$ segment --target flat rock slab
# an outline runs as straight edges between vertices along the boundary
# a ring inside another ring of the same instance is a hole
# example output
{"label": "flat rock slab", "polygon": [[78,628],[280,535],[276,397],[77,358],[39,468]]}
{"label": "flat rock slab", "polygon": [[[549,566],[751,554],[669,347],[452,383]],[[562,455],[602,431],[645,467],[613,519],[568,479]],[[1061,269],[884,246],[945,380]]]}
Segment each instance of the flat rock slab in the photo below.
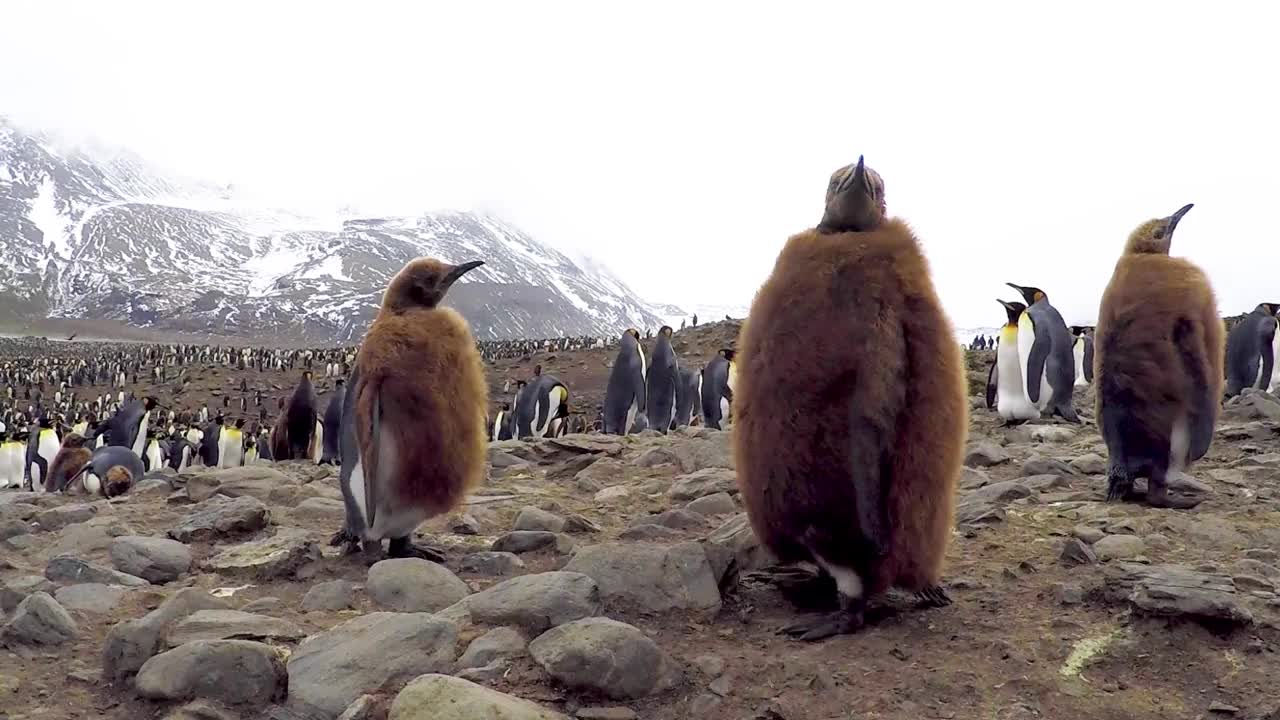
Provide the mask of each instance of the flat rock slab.
{"label": "flat rock slab", "polygon": [[158,700],[186,700],[201,698],[216,700],[231,704],[264,704],[283,698],[287,691],[287,676],[282,657],[283,651],[261,643],[238,640],[194,641],[152,657],[142,666],[135,680],[135,687],[142,697]]}
{"label": "flat rock slab", "polygon": [[340,500],[323,497],[313,497],[302,501],[293,509],[293,516],[302,517],[316,520],[340,522],[345,518],[345,504]]}
{"label": "flat rock slab", "polygon": [[251,496],[265,502],[269,499],[272,491],[282,485],[299,484],[288,475],[267,465],[250,465],[239,467],[220,469],[208,469],[202,468],[185,473],[187,494],[196,502],[202,502],[217,494],[229,497],[238,497]]}
{"label": "flat rock slab", "polygon": [[63,555],[53,558],[46,567],[45,577],[51,581],[62,584],[73,584],[88,583],[121,585],[128,587],[141,587],[151,585],[145,579],[93,564],[77,557]]}
{"label": "flat rock slab", "polygon": [[1011,457],[1009,453],[999,446],[989,441],[980,441],[971,445],[967,449],[963,464],[970,468],[987,467],[1002,464],[1009,461]]}
{"label": "flat rock slab", "polygon": [[457,662],[458,669],[480,668],[488,665],[496,660],[523,655],[529,642],[520,631],[509,627],[498,627],[488,632],[472,641]]}
{"label": "flat rock slab", "polygon": [[43,592],[36,592],[25,598],[17,607],[12,616],[0,629],[0,645],[15,645],[55,646],[78,639],[80,635],[78,626],[71,616],[53,597]]}
{"label": "flat rock slab", "polygon": [[336,717],[361,695],[378,691],[386,683],[402,683],[424,674],[451,671],[456,656],[457,628],[453,623],[426,613],[390,613],[380,612],[361,616],[305,641],[295,650],[288,662],[290,704],[299,706],[300,710],[327,713],[324,717]]}
{"label": "flat rock slab", "polygon": [[1150,566],[1132,563],[1117,563],[1114,568],[1109,568],[1107,574],[1107,595],[1113,600],[1125,600],[1140,611],[1161,616],[1179,616],[1244,624],[1253,623],[1253,614],[1244,604],[1231,577],[1226,575],[1200,572],[1184,566],[1167,564]]}
{"label": "flat rock slab", "polygon": [[305,637],[306,632],[289,621],[264,615],[234,610],[199,610],[174,624],[166,635],[165,643],[170,647],[176,647],[191,642],[206,640],[262,640],[266,639],[292,641]]}
{"label": "flat rock slab", "polygon": [[119,571],[145,579],[154,584],[163,584],[177,579],[189,571],[193,560],[190,548],[177,541],[163,538],[134,536],[123,536],[115,539],[109,547],[109,553],[113,566]]}
{"label": "flat rock slab", "polygon": [[439,674],[428,674],[417,678],[400,692],[391,705],[388,720],[568,720],[567,716],[522,699],[461,679]]}
{"label": "flat rock slab", "polygon": [[270,512],[260,500],[252,497],[244,497],[232,499],[217,496],[200,503],[172,529],[167,533],[171,539],[186,543],[207,541],[220,537],[253,533],[265,528],[270,522]]}
{"label": "flat rock slab", "polygon": [[280,527],[273,537],[248,542],[230,547],[206,561],[206,567],[209,571],[235,576],[262,579],[284,578],[292,576],[303,566],[320,558],[320,551],[317,545],[307,537],[307,533],[299,529]]}
{"label": "flat rock slab", "polygon": [[462,614],[479,624],[516,626],[532,636],[542,633],[551,627],[598,614],[601,608],[599,588],[593,579],[581,573],[558,571],[519,576],[467,597],[441,614],[447,616]]}
{"label": "flat rock slab", "polygon": [[541,635],[529,645],[529,653],[552,677],[571,688],[598,692],[615,699],[638,698],[661,692],[674,686],[679,679],[679,673],[674,662],[646,635],[631,625],[603,617],[593,617],[558,626]]}
{"label": "flat rock slab", "polygon": [[514,521],[512,529],[518,531],[548,531],[554,533],[562,532],[565,528],[566,521],[563,517],[536,507],[526,506],[520,510]]}
{"label": "flat rock slab", "polygon": [[708,468],[677,476],[667,492],[668,497],[675,501],[690,501],[719,493],[736,494],[738,490],[735,473],[730,470],[719,468]]}
{"label": "flat rock slab", "polygon": [[451,606],[470,594],[468,586],[446,567],[423,559],[412,558],[385,559],[370,567],[366,584],[366,591],[377,604],[387,609],[399,612],[434,612]]}
{"label": "flat rock slab", "polygon": [[224,601],[198,589],[186,588],[176,592],[155,609],[138,619],[126,620],[116,624],[108,634],[102,651],[103,677],[109,682],[118,684],[126,680],[140,669],[147,660],[162,650],[162,637],[166,630],[175,622],[199,610],[206,609],[231,609]]}
{"label": "flat rock slab", "polygon": [[35,522],[39,524],[42,530],[49,531],[57,531],[66,526],[85,522],[96,516],[99,508],[95,505],[87,504],[73,504],[56,507],[37,513],[34,518]]}
{"label": "flat rock slab", "polygon": [[460,562],[460,568],[461,572],[490,576],[505,576],[518,574],[525,569],[525,563],[516,554],[509,552],[483,551],[464,556]]}
{"label": "flat rock slab", "polygon": [[55,599],[64,607],[69,610],[99,614],[105,614],[115,611],[120,601],[128,591],[127,588],[109,585],[90,583],[67,586],[60,588],[54,594]]}
{"label": "flat rock slab", "polygon": [[631,544],[607,543],[582,548],[565,567],[565,571],[583,573],[597,582],[602,600],[633,606],[647,612],[663,612],[671,610],[691,610],[713,615],[718,612],[722,604],[716,576],[701,545],[691,542],[670,546],[639,543]]}
{"label": "flat rock slab", "polygon": [[340,579],[314,585],[303,598],[301,605],[302,610],[307,612],[316,611],[339,611],[354,607],[355,601],[355,585],[349,581]]}

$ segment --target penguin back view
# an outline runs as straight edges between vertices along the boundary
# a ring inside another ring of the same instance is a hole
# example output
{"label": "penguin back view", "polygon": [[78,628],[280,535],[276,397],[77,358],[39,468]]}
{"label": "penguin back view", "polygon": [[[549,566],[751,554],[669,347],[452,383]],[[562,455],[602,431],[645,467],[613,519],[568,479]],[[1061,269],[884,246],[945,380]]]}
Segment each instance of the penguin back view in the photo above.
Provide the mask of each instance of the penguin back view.
{"label": "penguin back view", "polygon": [[1097,421],[1109,451],[1108,499],[1138,498],[1133,489],[1135,477],[1148,477],[1147,503],[1155,506],[1187,508],[1199,503],[1199,499],[1167,495],[1167,471],[1180,471],[1208,451],[1219,412],[1224,382],[1224,326],[1218,315],[1214,293],[1204,273],[1189,261],[1168,256],[1173,231],[1192,204],[1165,218],[1147,221],[1132,233],[1102,298],[1094,346]]}
{"label": "penguin back view", "polygon": [[482,420],[489,402],[481,359],[467,322],[453,309],[437,307],[450,286],[462,275],[484,263],[476,261],[455,266],[424,258],[410,262],[391,282],[385,294],[382,308],[364,338],[347,390],[342,427],[342,458],[350,451],[355,462],[342,464],[341,483],[348,501],[347,542],[357,539],[373,542],[389,537],[391,556],[442,557],[434,550],[413,547],[408,540],[413,530],[426,519],[453,509],[484,477],[486,441]]}
{"label": "penguin back view", "polygon": [[786,628],[787,633],[810,641],[860,628],[867,597],[893,586],[915,591],[938,606],[950,602],[939,584],[943,559],[952,530],[955,497],[967,428],[967,399],[960,352],[930,280],[927,264],[909,227],[899,219],[884,219],[883,184],[859,159],[857,166],[842,168],[832,177],[822,224],[790,238],[757,296],[739,338],[733,412],[733,442],[743,500],[755,532],[784,562],[813,561],[835,581],[842,610],[831,617]]}

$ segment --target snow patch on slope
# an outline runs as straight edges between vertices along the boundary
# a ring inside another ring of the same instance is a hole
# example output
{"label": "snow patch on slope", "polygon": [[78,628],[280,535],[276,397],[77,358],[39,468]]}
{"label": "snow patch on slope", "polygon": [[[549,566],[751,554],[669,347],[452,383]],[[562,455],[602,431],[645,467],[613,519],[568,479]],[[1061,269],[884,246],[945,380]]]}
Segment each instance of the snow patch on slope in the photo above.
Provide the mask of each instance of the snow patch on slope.
{"label": "snow patch on slope", "polygon": [[27,216],[42,232],[45,245],[50,248],[58,259],[70,260],[72,251],[69,234],[71,224],[66,216],[60,213],[57,206],[56,187],[53,181],[46,177],[40,184],[37,195]]}

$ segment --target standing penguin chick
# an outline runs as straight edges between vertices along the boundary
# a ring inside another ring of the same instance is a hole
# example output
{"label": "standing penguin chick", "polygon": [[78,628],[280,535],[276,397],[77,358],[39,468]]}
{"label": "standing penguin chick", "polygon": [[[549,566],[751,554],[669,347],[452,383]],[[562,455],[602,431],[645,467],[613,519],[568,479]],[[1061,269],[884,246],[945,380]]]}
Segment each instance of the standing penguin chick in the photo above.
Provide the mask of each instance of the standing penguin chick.
{"label": "standing penguin chick", "polygon": [[347,508],[346,526],[334,539],[334,544],[389,540],[389,554],[394,557],[416,556],[442,561],[439,551],[411,546],[410,534],[425,520],[453,509],[484,476],[486,444],[483,420],[488,403],[482,362],[466,321],[453,309],[437,307],[451,286],[465,273],[483,264],[480,260],[451,266],[425,257],[410,262],[392,279],[384,295],[382,307],[366,335],[352,371],[343,410],[340,482]]}
{"label": "standing penguin chick", "polygon": [[68,434],[63,438],[62,445],[49,468],[49,480],[45,486],[45,492],[59,492],[65,489],[71,479],[91,458],[93,452],[86,446],[87,440],[81,435],[73,432]]}
{"label": "standing penguin chick", "polygon": [[1097,421],[1109,451],[1108,499],[1135,497],[1134,478],[1148,477],[1147,504],[1159,507],[1189,508],[1199,503],[1199,499],[1167,495],[1167,472],[1181,470],[1208,451],[1219,411],[1223,385],[1224,327],[1217,314],[1215,295],[1204,272],[1187,260],[1169,257],[1172,233],[1192,204],[1188,204],[1169,217],[1147,221],[1132,232],[1102,298],[1095,338],[1094,378],[1097,391]]}
{"label": "standing penguin chick", "polygon": [[319,464],[341,464],[341,455],[339,447],[340,428],[346,392],[344,378],[338,378],[335,382],[335,388],[324,413],[323,418],[322,444],[323,450]]}
{"label": "standing penguin chick", "polygon": [[740,336],[733,416],[733,444],[744,505],[757,536],[784,562],[812,561],[836,582],[841,609],[832,616],[784,628],[786,633],[809,641],[861,628],[867,597],[895,585],[916,592],[932,605],[951,602],[939,584],[944,555],[952,531],[954,502],[966,437],[968,404],[960,350],[932,285],[926,260],[905,221],[884,218],[883,183],[859,158],[857,165],[840,169],[831,176],[824,218],[818,228],[790,237],[755,300]]}
{"label": "standing penguin chick", "polygon": [[674,330],[669,326],[663,326],[659,331],[651,356],[651,363],[647,373],[646,382],[647,403],[646,408],[649,427],[663,434],[667,433],[672,427],[676,412],[676,403],[680,378],[678,362],[670,341]]}
{"label": "standing penguin chick", "polygon": [[280,449],[287,451],[287,455],[276,459],[311,459],[314,448],[312,444],[317,425],[316,397],[312,383],[312,372],[308,370],[303,372],[302,378],[283,409],[283,427],[285,431],[285,441]]}
{"label": "standing penguin chick", "polygon": [[1268,389],[1271,384],[1275,361],[1274,354],[1274,344],[1277,333],[1276,311],[1280,311],[1280,305],[1269,303],[1261,303],[1241,320],[1227,335],[1226,346],[1226,396],[1232,397],[1240,394],[1244,388]]}

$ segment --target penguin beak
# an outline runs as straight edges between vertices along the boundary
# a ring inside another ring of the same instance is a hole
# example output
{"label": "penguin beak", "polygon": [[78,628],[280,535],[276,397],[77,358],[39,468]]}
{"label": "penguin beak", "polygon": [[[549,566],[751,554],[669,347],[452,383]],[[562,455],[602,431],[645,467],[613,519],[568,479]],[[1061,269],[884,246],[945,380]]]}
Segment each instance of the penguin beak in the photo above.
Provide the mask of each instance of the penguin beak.
{"label": "penguin beak", "polygon": [[862,187],[865,177],[864,158],[860,155],[858,161],[854,170],[846,175],[844,179],[837,188],[837,194],[847,192],[850,188]]}
{"label": "penguin beak", "polygon": [[1187,204],[1181,208],[1169,217],[1166,232],[1166,237],[1170,236],[1173,232],[1180,220],[1189,210],[1193,208],[1194,204]]}
{"label": "penguin beak", "polygon": [[483,261],[469,261],[455,266],[446,273],[444,280],[446,286],[450,285],[457,281],[460,277],[468,272],[485,264]]}

